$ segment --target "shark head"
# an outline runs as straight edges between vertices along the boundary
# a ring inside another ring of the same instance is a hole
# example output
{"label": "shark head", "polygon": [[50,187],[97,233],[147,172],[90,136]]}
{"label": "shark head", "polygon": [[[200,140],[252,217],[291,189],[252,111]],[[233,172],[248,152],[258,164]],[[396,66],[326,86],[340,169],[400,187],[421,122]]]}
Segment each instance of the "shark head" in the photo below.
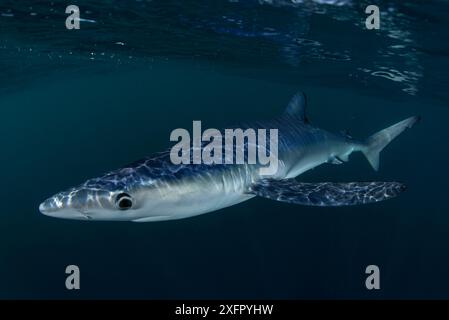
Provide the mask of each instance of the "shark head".
{"label": "shark head", "polygon": [[86,220],[94,220],[123,221],[132,220],[138,218],[144,206],[148,204],[148,199],[143,198],[143,189],[150,188],[149,183],[143,183],[141,177],[137,180],[135,170],[130,168],[125,168],[107,174],[99,178],[91,179],[80,185],[58,193],[41,203],[39,209],[41,213],[48,216],[67,219]]}

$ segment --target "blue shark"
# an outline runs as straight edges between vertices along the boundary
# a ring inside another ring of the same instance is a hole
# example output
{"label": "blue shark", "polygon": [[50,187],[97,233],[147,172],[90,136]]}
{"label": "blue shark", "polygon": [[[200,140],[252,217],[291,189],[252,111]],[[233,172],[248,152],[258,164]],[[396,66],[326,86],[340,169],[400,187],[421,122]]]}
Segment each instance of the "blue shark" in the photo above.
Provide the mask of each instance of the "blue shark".
{"label": "blue shark", "polygon": [[332,207],[368,204],[394,198],[406,189],[403,183],[395,182],[303,182],[295,178],[303,173],[324,163],[340,164],[349,161],[349,156],[354,152],[362,152],[375,171],[379,169],[379,156],[381,151],[394,139],[406,129],[411,127],[420,120],[418,116],[410,117],[376,133],[364,140],[358,140],[346,134],[335,134],[312,125],[306,115],[306,96],[299,91],[290,101],[283,114],[269,121],[249,123],[246,128],[278,128],[278,168],[275,174],[268,176],[260,175],[260,164],[173,164],[170,160],[170,151],[161,152],[95,178],[88,180],[80,185],[59,193],[45,200],[39,207],[40,212],[48,216],[67,219],[88,220],[149,222],[187,218],[232,206],[255,197],[260,197],[299,205]]}

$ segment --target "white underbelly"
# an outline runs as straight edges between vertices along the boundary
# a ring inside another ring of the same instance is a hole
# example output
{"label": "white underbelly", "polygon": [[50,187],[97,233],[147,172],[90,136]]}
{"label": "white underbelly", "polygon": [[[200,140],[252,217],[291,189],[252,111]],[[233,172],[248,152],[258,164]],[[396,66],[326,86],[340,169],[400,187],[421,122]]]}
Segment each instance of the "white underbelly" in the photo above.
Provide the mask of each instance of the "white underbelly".
{"label": "white underbelly", "polygon": [[203,194],[197,197],[191,197],[175,205],[170,205],[165,208],[166,212],[170,217],[172,219],[180,219],[207,213],[231,206],[247,200],[255,196],[254,195],[242,194],[235,193],[227,194],[214,194],[206,193],[208,194]]}
{"label": "white underbelly", "polygon": [[205,174],[171,185],[167,184],[164,188],[160,188],[158,194],[149,198],[145,201],[145,206],[139,210],[138,216],[141,218],[148,218],[144,221],[160,221],[165,220],[180,219],[207,213],[231,206],[247,200],[255,196],[246,193],[248,180],[241,170],[236,170],[222,175],[213,176]]}

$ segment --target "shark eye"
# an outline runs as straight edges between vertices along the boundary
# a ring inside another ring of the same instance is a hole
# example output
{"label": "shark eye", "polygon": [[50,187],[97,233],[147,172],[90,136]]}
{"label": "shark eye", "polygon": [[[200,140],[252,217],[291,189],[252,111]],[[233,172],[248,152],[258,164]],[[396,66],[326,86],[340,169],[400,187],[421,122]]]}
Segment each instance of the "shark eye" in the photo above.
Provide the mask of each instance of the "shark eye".
{"label": "shark eye", "polygon": [[130,195],[126,193],[121,193],[117,195],[115,202],[118,209],[123,210],[127,210],[131,208],[133,204],[133,201]]}

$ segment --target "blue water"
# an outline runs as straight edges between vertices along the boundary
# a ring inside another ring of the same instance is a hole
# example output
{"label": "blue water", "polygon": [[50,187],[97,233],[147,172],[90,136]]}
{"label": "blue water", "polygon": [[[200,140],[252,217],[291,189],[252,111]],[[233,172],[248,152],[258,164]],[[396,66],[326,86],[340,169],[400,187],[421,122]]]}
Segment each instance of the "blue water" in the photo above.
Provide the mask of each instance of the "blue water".
{"label": "blue water", "polygon": [[[449,298],[449,229],[447,153],[449,104],[449,45],[447,39],[449,3],[445,1],[352,1],[348,0],[260,1],[92,1],[76,1],[83,19],[80,30],[65,30],[65,1],[3,0],[0,4],[0,132],[2,173],[0,223],[0,298],[374,298]],[[374,172],[361,154],[353,155],[350,162],[340,166],[324,165],[299,177],[306,181],[396,180],[404,182],[409,189],[396,199],[373,205],[342,208],[316,208],[291,205],[258,198],[219,211],[184,220],[142,224],[122,222],[86,222],[55,219],[39,214],[38,203],[56,192],[170,146],[169,135],[174,128],[191,128],[192,120],[202,120],[204,126],[219,128],[244,120],[268,119],[281,113],[291,96],[299,89],[308,94],[308,116],[315,125],[337,132],[349,128],[351,135],[361,139],[408,116],[420,114],[423,122],[394,141],[382,154],[380,172]],[[65,266],[77,264],[81,271],[81,291],[65,290]],[[368,291],[365,287],[365,268],[372,263],[381,269],[381,290]],[[381,11],[381,30],[365,30],[366,5],[377,4]]]}

